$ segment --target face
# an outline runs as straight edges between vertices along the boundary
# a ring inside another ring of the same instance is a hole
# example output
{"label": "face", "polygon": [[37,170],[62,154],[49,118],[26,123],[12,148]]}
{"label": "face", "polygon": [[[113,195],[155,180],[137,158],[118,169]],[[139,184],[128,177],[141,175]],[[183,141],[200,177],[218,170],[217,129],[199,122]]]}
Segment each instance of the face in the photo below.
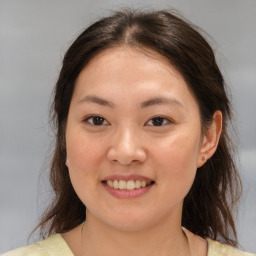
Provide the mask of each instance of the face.
{"label": "face", "polygon": [[69,111],[66,130],[66,144],[68,161],[67,165],[69,169],[71,181],[77,194],[87,208],[87,217],[92,217],[101,223],[120,230],[136,230],[143,229],[165,222],[174,222],[180,225],[183,199],[191,188],[199,163],[201,143],[202,139],[199,108],[181,75],[164,59],[156,54],[150,55],[128,47],[110,48],[93,58],[80,74],[77,80]]}

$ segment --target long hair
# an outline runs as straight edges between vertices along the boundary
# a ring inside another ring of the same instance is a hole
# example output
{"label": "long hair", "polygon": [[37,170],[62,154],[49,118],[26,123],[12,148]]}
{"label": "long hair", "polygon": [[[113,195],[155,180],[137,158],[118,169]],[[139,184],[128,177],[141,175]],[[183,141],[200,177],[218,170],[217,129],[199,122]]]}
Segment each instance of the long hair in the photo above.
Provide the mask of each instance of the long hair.
{"label": "long hair", "polygon": [[231,108],[224,79],[216,63],[214,52],[207,41],[195,26],[170,10],[150,11],[142,11],[130,9],[114,12],[111,16],[103,18],[90,26],[82,32],[69,48],[64,57],[61,71],[55,87],[51,116],[56,134],[55,147],[50,169],[50,180],[55,196],[53,201],[42,217],[38,226],[41,230],[41,235],[44,237],[54,233],[62,233],[70,230],[86,220],[86,208],[76,194],[71,183],[68,170],[65,164],[66,157],[65,130],[69,108],[76,80],[80,72],[95,55],[107,48],[126,45],[142,50],[148,50],[158,53],[170,62],[178,70],[185,80],[189,89],[195,97],[200,109],[202,132],[205,132],[211,123],[215,110],[221,110],[223,117],[223,128],[218,147],[212,158],[205,163],[203,167],[198,168],[195,180],[190,191],[184,200],[182,218],[182,225],[194,233],[202,237],[208,237],[237,247],[237,236],[233,213],[233,209],[239,198],[241,191],[241,181],[235,165],[233,146],[227,132],[228,124],[232,120]]}

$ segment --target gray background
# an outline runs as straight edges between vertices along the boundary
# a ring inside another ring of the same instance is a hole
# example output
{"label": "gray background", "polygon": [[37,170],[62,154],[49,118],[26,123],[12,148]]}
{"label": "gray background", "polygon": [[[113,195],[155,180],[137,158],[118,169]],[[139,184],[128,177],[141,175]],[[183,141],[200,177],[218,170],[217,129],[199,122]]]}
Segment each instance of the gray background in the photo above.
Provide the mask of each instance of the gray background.
{"label": "gray background", "polygon": [[245,192],[237,221],[241,246],[247,251],[256,252],[256,238],[255,234],[256,222],[256,109],[255,97],[256,93],[256,34],[255,30],[256,18],[256,0],[190,0],[148,1],[144,0],[138,1],[116,0],[100,1],[78,0],[74,1],[60,0],[56,1],[38,0],[0,0],[0,253],[9,250],[27,243],[27,237],[35,225],[40,214],[46,205],[50,198],[49,188],[46,181],[47,172],[46,168],[50,150],[52,134],[48,126],[48,115],[49,101],[52,88],[56,80],[63,54],[72,41],[81,31],[85,26],[105,14],[110,10],[126,6],[149,8],[163,8],[172,7],[176,8],[194,23],[208,32],[215,40],[214,46],[220,66],[232,91],[236,122],[239,134],[240,168],[244,183]]}

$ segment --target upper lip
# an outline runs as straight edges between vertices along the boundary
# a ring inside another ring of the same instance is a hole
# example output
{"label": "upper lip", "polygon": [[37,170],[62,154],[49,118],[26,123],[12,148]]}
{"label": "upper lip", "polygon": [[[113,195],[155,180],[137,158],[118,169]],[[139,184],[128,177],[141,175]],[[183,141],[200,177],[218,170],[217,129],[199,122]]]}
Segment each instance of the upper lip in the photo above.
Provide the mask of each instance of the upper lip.
{"label": "upper lip", "polygon": [[147,177],[135,174],[126,175],[120,174],[121,175],[116,174],[118,175],[111,175],[106,177],[101,181],[106,181],[108,180],[112,181],[117,180],[126,180],[124,181],[132,180],[136,180],[149,181],[153,181],[153,180]]}

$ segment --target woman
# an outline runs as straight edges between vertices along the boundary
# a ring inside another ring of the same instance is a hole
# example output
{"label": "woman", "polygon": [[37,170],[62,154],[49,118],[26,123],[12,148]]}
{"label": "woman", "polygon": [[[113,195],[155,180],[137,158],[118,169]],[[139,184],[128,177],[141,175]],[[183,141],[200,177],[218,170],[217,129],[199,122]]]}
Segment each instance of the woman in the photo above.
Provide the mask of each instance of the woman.
{"label": "woman", "polygon": [[55,88],[52,117],[56,128],[56,144],[51,166],[51,181],[55,194],[55,199],[44,215],[39,225],[42,236],[48,238],[38,243],[9,252],[4,255],[125,255],[195,255],[199,256],[214,255],[253,255],[234,248],[238,245],[232,210],[240,195],[240,180],[232,156],[232,145],[227,133],[227,125],[231,118],[230,104],[222,75],[216,63],[212,49],[195,27],[168,11],[143,12],[132,10],[124,10],[102,19],[87,28],[75,41],[68,50],[63,61],[63,66]]}

